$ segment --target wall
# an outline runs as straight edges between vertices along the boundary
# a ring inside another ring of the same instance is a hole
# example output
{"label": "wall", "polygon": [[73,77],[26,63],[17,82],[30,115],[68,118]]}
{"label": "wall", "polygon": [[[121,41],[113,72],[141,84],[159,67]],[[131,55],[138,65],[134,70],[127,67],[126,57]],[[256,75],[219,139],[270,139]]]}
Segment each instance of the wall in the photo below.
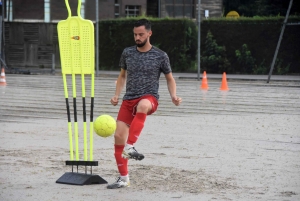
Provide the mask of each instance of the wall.
{"label": "wall", "polygon": [[5,24],[5,52],[6,62],[9,67],[40,67],[38,68],[51,67],[52,65],[52,54],[54,54],[56,59],[55,64],[60,67],[59,52],[56,24],[42,23],[28,23],[10,22]]}

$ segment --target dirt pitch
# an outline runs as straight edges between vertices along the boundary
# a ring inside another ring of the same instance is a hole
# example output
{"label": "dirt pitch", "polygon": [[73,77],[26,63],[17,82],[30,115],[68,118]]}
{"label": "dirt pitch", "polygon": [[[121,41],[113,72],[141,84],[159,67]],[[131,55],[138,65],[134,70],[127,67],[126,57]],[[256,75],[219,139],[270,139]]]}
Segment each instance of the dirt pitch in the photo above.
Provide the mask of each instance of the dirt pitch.
{"label": "dirt pitch", "polygon": [[[146,156],[143,161],[130,161],[129,166],[131,187],[126,189],[108,190],[105,185],[74,186],[54,183],[58,178],[71,170],[64,161],[69,159],[69,151],[66,108],[61,76],[39,75],[6,75],[8,86],[0,88],[0,200],[6,201],[103,200],[184,200],[243,200],[270,200],[275,201],[300,200],[300,82],[272,82],[268,84],[261,81],[228,81],[230,91],[220,92],[220,80],[209,80],[209,91],[199,91],[200,82],[195,80],[177,79],[178,95],[184,99],[180,107],[172,106],[165,81],[161,80],[159,109],[156,113],[148,117],[145,127],[135,147]],[[113,146],[113,137],[101,138],[95,135],[94,140],[94,159],[99,161],[99,166],[93,169],[94,173],[102,177],[110,183],[114,181],[117,174]],[[116,117],[118,108],[110,105],[109,100],[114,92],[116,78],[106,77],[97,77],[95,84],[95,117],[105,113]],[[82,125],[81,92],[78,84],[78,119],[80,130]],[[87,88],[87,107],[89,116],[89,92]],[[83,145],[80,140],[80,155],[82,156]],[[85,82],[89,86],[89,78]],[[69,96],[73,97],[70,90]]]}

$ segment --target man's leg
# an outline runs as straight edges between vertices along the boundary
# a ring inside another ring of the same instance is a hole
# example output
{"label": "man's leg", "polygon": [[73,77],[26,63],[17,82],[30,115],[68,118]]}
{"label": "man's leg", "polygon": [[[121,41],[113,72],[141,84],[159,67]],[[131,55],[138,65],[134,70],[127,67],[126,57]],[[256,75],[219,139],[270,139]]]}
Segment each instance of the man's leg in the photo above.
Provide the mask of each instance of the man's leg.
{"label": "man's leg", "polygon": [[122,154],[126,141],[129,132],[129,128],[127,124],[121,121],[117,121],[117,127],[114,135],[115,141],[115,157],[118,169],[120,176],[115,183],[108,185],[107,188],[112,189],[124,187],[129,186],[128,165],[128,159],[123,159]]}
{"label": "man's leg", "polygon": [[115,140],[115,157],[119,171],[121,176],[127,176],[128,174],[128,166],[127,168],[128,160],[123,158],[122,157],[122,153],[125,146],[126,139],[128,138],[129,127],[124,122],[118,121],[117,122],[117,128],[114,136]]}
{"label": "man's leg", "polygon": [[129,126],[125,123],[121,121],[117,121],[117,125],[116,130],[114,136],[116,146],[117,145],[125,145],[126,141],[128,137],[129,131]]}
{"label": "man's leg", "polygon": [[136,114],[130,126],[129,130],[129,134],[126,146],[123,153],[123,157],[126,158],[132,158],[137,160],[141,160],[145,157],[143,155],[138,153],[133,146],[133,145],[138,139],[144,126],[147,114],[152,111],[152,103],[147,99],[143,99],[139,101],[139,102],[136,109]]}
{"label": "man's leg", "polygon": [[127,144],[133,145],[137,141],[140,134],[144,126],[144,123],[146,119],[147,114],[152,110],[152,106],[151,102],[147,99],[143,99],[141,100],[140,100],[137,106],[136,113],[136,114],[130,126],[129,130],[129,134],[127,142]]}

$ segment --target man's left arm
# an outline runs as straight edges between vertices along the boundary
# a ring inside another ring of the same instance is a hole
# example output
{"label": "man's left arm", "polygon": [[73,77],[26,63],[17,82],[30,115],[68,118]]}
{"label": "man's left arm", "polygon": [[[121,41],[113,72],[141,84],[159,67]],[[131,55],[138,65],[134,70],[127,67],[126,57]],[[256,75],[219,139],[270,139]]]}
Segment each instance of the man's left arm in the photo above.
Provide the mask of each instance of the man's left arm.
{"label": "man's left arm", "polygon": [[165,77],[167,81],[168,88],[172,101],[176,106],[180,105],[180,104],[182,101],[183,100],[179,97],[177,97],[176,92],[176,83],[174,78],[171,72],[167,74],[165,74]]}

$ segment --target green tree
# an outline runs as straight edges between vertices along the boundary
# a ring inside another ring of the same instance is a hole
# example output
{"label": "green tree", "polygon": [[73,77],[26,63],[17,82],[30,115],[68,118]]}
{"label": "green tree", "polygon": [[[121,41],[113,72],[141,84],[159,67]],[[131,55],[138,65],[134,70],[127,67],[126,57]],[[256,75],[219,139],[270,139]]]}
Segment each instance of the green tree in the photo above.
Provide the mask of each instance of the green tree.
{"label": "green tree", "polygon": [[252,57],[251,52],[246,44],[243,44],[241,50],[237,50],[235,51],[238,63],[239,63],[240,68],[240,72],[243,73],[251,73],[256,67],[255,61],[257,61]]}
{"label": "green tree", "polygon": [[203,70],[208,71],[211,73],[221,73],[230,71],[229,66],[230,68],[230,63],[227,58],[226,55],[226,51],[225,46],[218,46],[218,45],[211,32],[209,30],[206,37],[205,46],[205,48],[202,54],[201,59],[201,63],[203,67]]}

